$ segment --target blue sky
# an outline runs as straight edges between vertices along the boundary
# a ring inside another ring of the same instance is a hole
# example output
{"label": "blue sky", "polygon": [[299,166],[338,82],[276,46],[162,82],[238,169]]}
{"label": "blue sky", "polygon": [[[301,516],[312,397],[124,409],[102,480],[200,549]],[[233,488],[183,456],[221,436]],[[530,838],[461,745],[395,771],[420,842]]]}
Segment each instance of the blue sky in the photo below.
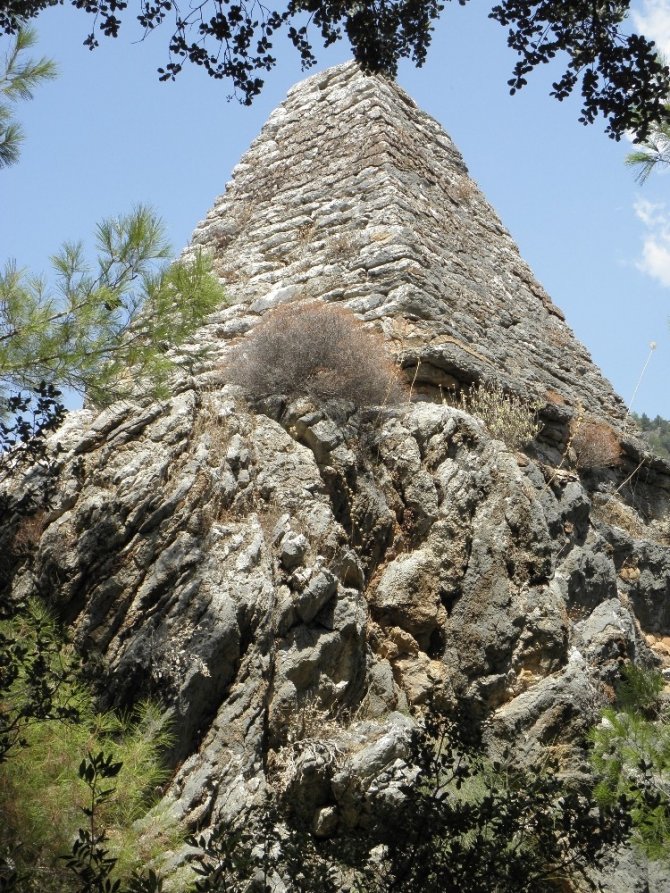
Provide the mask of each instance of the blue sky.
{"label": "blue sky", "polygon": [[[632,409],[670,418],[670,173],[654,176],[641,188],[623,162],[631,145],[608,140],[601,121],[587,128],[578,123],[578,102],[558,103],[547,95],[557,68],[534,73],[526,90],[510,98],[506,84],[516,57],[506,48],[505,31],[474,2],[464,7],[449,2],[437,27],[426,65],[419,71],[404,63],[398,80],[421,107],[436,117],[461,149],[470,172],[518,243],[519,249],[594,359],[627,402],[631,398],[653,340],[657,345]],[[48,271],[48,258],[64,240],[87,239],[98,220],[147,202],[161,214],[176,254],[223,189],[233,168],[290,86],[303,77],[295,51],[279,45],[279,64],[251,109],[226,100],[231,87],[187,66],[175,83],[159,84],[155,69],[166,61],[167,34],[159,30],[142,43],[130,17],[117,40],[104,40],[94,53],[81,46],[89,24],[86,14],[67,7],[48,10],[35,21],[41,39],[37,51],[57,60],[60,78],[39,88],[33,101],[16,109],[27,136],[20,163],[0,172],[0,260],[12,258],[35,273]],[[670,0],[639,0],[635,23],[670,53]],[[347,60],[350,52],[343,45],[319,52],[319,69]],[[0,37],[0,55],[8,42]]]}

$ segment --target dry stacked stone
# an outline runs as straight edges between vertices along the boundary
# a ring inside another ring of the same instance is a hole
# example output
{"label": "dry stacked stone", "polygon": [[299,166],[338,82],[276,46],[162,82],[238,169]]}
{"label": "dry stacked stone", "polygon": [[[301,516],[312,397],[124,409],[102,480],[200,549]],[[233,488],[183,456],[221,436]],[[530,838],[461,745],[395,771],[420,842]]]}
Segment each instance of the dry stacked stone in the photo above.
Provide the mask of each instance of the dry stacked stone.
{"label": "dry stacked stone", "polygon": [[342,302],[383,332],[419,395],[440,399],[448,390],[484,380],[497,380],[508,390],[548,405],[548,416],[564,422],[580,403],[588,413],[625,427],[625,407],[520,255],[510,235],[471,178],[460,154],[438,122],[421,110],[398,85],[383,77],[365,75],[352,62],[313,76],[294,87],[283,104],[277,108],[235,170],[226,190],[196,229],[188,253],[199,248],[209,250],[234,306],[214,316],[202,336],[224,354],[227,341],[244,333],[263,312],[283,302],[309,299]]}

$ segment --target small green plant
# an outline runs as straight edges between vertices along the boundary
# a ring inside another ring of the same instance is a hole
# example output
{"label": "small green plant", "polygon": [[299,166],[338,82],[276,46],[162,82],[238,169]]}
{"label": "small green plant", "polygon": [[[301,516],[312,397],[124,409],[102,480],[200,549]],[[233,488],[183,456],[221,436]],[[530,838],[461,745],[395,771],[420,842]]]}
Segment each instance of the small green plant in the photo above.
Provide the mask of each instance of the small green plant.
{"label": "small green plant", "polygon": [[123,885],[121,880],[111,878],[118,860],[110,854],[108,833],[99,820],[105,805],[116,793],[116,785],[104,786],[110,781],[117,778],[123,767],[122,763],[114,761],[110,755],[101,752],[95,755],[89,754],[81,763],[78,770],[79,777],[88,789],[88,804],[82,807],[82,812],[87,820],[87,827],[79,829],[70,853],[62,857],[66,867],[76,880],[77,886],[68,888],[73,893],[163,893],[163,881],[154,870],[134,869],[129,878]]}
{"label": "small green plant", "polygon": [[81,808],[88,821],[88,827],[79,829],[70,854],[62,857],[66,866],[77,878],[79,890],[96,891],[103,893],[112,893],[113,887],[118,889],[119,883],[112,885],[109,876],[117,861],[111,856],[106,848],[107,836],[105,829],[100,827],[98,822],[100,809],[114,792],[114,787],[102,787],[103,783],[115,778],[122,768],[121,762],[113,762],[111,757],[101,752],[94,756],[90,754],[81,762],[78,772],[79,777],[89,789],[89,803]]}
{"label": "small green plant", "polygon": [[663,675],[630,664],[624,668],[615,706],[603,711],[601,723],[590,732],[593,744],[592,763],[600,778],[594,791],[600,805],[608,806],[623,800],[627,802],[634,830],[633,841],[648,858],[670,864],[670,700],[664,690]]}
{"label": "small green plant", "polygon": [[308,396],[320,401],[343,399],[362,407],[396,402],[401,398],[403,391],[397,368],[389,357],[383,338],[365,327],[348,308],[317,302],[290,304],[268,313],[233,351],[225,366],[230,381],[243,387],[251,397],[261,397],[277,394],[290,398]]}
{"label": "small green plant", "polygon": [[460,394],[459,407],[470,414],[478,417],[483,421],[491,436],[504,442],[513,449],[519,449],[534,440],[543,427],[538,420],[539,404],[532,404],[512,394],[506,393],[498,382],[491,382],[472,387]]}
{"label": "small green plant", "polygon": [[58,857],[68,851],[78,828],[82,809],[87,809],[87,778],[76,771],[89,754],[104,750],[114,764],[120,764],[117,787],[96,805],[96,815],[105,828],[105,837],[114,858],[114,871],[129,874],[134,868],[155,858],[181,838],[180,829],[163,814],[155,813],[150,829],[142,829],[138,822],[150,809],[156,786],[166,778],[159,756],[171,738],[160,710],[152,704],[141,704],[131,719],[97,711],[91,691],[78,680],[77,662],[70,647],[60,639],[56,626],[40,606],[34,605],[7,618],[0,626],[0,641],[8,646],[0,663],[0,742],[4,759],[0,767],[0,854],[21,880],[21,890],[52,893],[70,889],[63,879],[64,868]]}

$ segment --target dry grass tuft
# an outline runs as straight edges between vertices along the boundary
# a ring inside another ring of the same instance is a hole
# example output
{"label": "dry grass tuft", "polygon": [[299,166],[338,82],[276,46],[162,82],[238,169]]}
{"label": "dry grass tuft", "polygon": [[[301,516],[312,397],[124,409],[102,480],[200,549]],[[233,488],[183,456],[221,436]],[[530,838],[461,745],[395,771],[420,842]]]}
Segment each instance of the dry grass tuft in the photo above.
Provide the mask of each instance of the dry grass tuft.
{"label": "dry grass tuft", "polygon": [[547,402],[556,405],[566,405],[567,401],[563,396],[553,389],[550,388],[545,391],[545,398]]}
{"label": "dry grass tuft", "polygon": [[343,398],[360,406],[370,406],[396,402],[404,398],[405,394],[397,368],[388,356],[384,340],[381,336],[366,329],[351,311],[346,308],[317,302],[286,305],[267,314],[237,346],[226,363],[225,368],[229,381],[242,386],[250,396],[261,397],[278,394],[291,398],[308,396],[320,401]]}
{"label": "dry grass tuft", "polygon": [[593,515],[599,520],[611,526],[616,526],[626,531],[634,538],[649,537],[649,532],[633,508],[615,499],[605,499],[599,495],[593,502]]}
{"label": "dry grass tuft", "polygon": [[277,717],[282,727],[284,743],[270,755],[274,785],[278,792],[284,793],[296,781],[301,779],[305,771],[315,765],[334,766],[339,764],[344,754],[338,740],[341,736],[343,724],[334,717],[331,711],[320,706],[317,700],[312,698],[300,705],[293,716]]}
{"label": "dry grass tuft", "polygon": [[532,405],[512,394],[506,394],[498,382],[491,382],[472,387],[460,395],[458,406],[470,414],[480,418],[484,423],[493,438],[501,440],[514,449],[518,449],[534,440],[542,429],[542,425],[538,420],[537,415],[540,405]]}
{"label": "dry grass tuft", "polygon": [[351,232],[341,232],[332,237],[329,245],[331,253],[337,257],[347,256],[353,252],[354,242]]}
{"label": "dry grass tuft", "polygon": [[470,201],[477,194],[477,188],[473,181],[466,175],[456,182],[450,189],[450,197],[459,205]]}

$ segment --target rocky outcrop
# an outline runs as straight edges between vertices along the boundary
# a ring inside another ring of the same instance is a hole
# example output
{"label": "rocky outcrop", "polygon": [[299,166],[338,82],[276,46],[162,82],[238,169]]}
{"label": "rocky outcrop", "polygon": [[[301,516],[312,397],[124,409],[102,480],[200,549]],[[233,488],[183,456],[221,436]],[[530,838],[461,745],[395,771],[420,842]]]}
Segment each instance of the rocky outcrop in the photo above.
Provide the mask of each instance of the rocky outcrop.
{"label": "rocky outcrop", "polygon": [[540,406],[543,428],[540,438],[549,461],[559,462],[571,438],[570,424],[600,424],[618,443],[617,485],[635,473],[636,497],[648,515],[662,518],[669,508],[670,476],[667,464],[651,456],[626,420],[626,407],[574,335],[561,312],[534,277],[496,213],[468,175],[464,161],[446,132],[391,80],[363,75],[352,62],[329,70],[297,85],[272,115],[236,169],[226,190],[196,230],[186,255],[198,249],[210,253],[232,303],[199,332],[198,347],[208,346],[210,365],[226,357],[230,343],[246,333],[266,310],[287,302],[315,299],[345,304],[386,337],[390,351],[404,369],[414,396],[440,402],[461,388],[484,381],[498,381],[506,390]]}
{"label": "rocky outcrop", "polygon": [[[174,714],[177,737],[170,757],[174,773],[164,795],[176,813],[198,827],[247,810],[270,790],[284,792],[319,839],[370,821],[380,797],[392,803],[408,770],[405,760],[415,716],[428,701],[463,704],[482,721],[491,750],[512,742],[519,757],[551,752],[567,767],[581,762],[580,739],[606,701],[622,660],[661,657],[670,621],[670,553],[662,526],[663,495],[625,503],[609,469],[582,481],[567,458],[551,465],[546,445],[527,455],[491,438],[482,422],[438,399],[412,400],[366,412],[342,401],[324,406],[276,398],[252,405],[217,365],[265,309],[302,296],[344,302],[381,331],[425,398],[440,396],[440,388],[493,376],[520,393],[545,398],[545,407],[583,407],[626,436],[622,405],[524,264],[510,238],[473,184],[449,138],[394,85],[345,66],[304,82],[274,115],[238,169],[227,193],[196,232],[193,245],[211,248],[235,303],[212,317],[194,346],[211,350],[175,378],[173,399],[160,404],[124,403],[72,414],[56,436],[58,492],[30,560],[16,563],[6,583],[18,595],[41,594],[71,627],[78,647],[99,662],[108,703],[127,706],[143,695],[159,698]],[[602,883],[613,892],[624,868],[619,865]],[[647,466],[666,487],[665,465]]]}
{"label": "rocky outcrop", "polygon": [[199,823],[248,807],[270,783],[287,786],[320,832],[365,821],[370,786],[402,760],[413,712],[430,698],[464,702],[488,720],[490,740],[564,754],[593,721],[624,658],[650,657],[644,635],[667,631],[667,548],[604,523],[575,475],[553,472],[489,437],[481,423],[456,409],[428,403],[408,404],[367,419],[345,407],[328,420],[329,442],[319,432],[325,413],[306,403],[293,404],[278,418],[251,412],[235,388],[208,394],[186,391],[163,406],[117,405],[97,416],[91,411],[73,415],[58,436],[63,448],[60,493],[32,561],[16,572],[14,592],[44,594],[72,625],[79,648],[102,656],[110,702],[128,705],[140,696],[160,697],[175,713],[178,738],[172,756],[176,769],[168,794],[181,814]]}

